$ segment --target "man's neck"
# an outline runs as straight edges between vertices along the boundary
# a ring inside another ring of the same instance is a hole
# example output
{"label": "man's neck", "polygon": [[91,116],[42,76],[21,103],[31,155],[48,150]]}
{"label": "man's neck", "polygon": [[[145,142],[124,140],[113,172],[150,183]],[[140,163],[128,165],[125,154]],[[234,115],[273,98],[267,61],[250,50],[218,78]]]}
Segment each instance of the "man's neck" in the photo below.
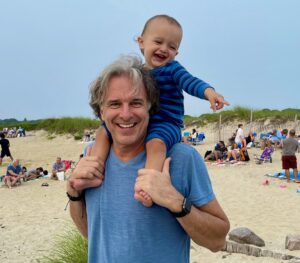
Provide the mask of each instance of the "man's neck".
{"label": "man's neck", "polygon": [[129,161],[145,150],[145,144],[143,140],[141,143],[133,146],[131,144],[130,146],[118,145],[114,143],[112,144],[112,148],[119,159],[125,162]]}

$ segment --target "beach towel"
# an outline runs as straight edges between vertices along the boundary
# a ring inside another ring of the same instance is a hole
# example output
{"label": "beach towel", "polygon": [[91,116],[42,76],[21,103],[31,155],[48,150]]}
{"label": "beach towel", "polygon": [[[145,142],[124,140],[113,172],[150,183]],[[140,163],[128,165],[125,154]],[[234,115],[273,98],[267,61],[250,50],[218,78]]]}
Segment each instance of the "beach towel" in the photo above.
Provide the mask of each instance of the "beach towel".
{"label": "beach towel", "polygon": [[[285,171],[280,171],[282,172],[276,172],[272,174],[273,173],[266,174],[266,176],[269,176],[275,178],[282,179],[286,179],[286,176]],[[295,179],[293,171],[293,169],[290,169],[290,179],[293,180]],[[300,178],[300,171],[298,171],[298,178]]]}

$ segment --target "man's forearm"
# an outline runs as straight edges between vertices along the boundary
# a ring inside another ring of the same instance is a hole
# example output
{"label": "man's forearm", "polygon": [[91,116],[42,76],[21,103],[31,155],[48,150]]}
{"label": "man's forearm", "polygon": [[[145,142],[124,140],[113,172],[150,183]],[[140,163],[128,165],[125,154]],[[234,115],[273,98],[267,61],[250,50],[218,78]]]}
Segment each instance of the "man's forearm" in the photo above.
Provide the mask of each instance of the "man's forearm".
{"label": "man's forearm", "polygon": [[190,213],[184,217],[178,219],[178,221],[188,234],[194,242],[200,245],[209,249],[214,252],[218,251],[224,247],[225,241],[226,236],[229,230],[230,225],[228,219],[215,199],[208,204],[200,208],[193,206]]}
{"label": "man's forearm", "polygon": [[70,201],[70,214],[73,221],[83,236],[87,238],[88,235],[87,230],[87,216],[85,206],[86,205],[82,202],[84,201]]}

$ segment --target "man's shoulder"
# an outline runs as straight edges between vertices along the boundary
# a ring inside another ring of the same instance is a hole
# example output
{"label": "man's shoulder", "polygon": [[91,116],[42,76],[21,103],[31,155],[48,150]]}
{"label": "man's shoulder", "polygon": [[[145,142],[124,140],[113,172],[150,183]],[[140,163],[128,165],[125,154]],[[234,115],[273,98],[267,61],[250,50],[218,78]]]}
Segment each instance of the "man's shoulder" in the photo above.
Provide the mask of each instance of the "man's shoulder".
{"label": "man's shoulder", "polygon": [[8,170],[14,169],[14,168],[13,164],[9,164],[7,167]]}
{"label": "man's shoulder", "polygon": [[195,155],[195,154],[199,155],[199,154],[195,149],[195,148],[187,144],[181,143],[176,143],[170,150],[168,153],[168,154],[170,157],[177,156],[182,157]]}

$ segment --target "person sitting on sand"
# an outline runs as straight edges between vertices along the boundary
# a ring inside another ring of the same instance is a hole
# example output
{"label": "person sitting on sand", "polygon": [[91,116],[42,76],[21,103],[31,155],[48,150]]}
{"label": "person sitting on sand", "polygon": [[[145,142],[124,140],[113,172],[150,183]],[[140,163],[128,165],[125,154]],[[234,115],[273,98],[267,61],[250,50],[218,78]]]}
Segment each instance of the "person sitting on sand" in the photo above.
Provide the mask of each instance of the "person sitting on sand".
{"label": "person sitting on sand", "polygon": [[289,130],[289,137],[281,142],[282,148],[282,169],[284,169],[287,180],[287,182],[290,182],[290,170],[288,169],[292,168],[293,170],[294,178],[294,182],[296,183],[300,183],[299,176],[298,178],[297,159],[295,152],[296,153],[299,147],[299,144],[295,134],[296,134],[294,129]]}
{"label": "person sitting on sand", "polygon": [[224,141],[218,141],[220,142],[216,144],[214,151],[213,151],[205,157],[205,161],[214,160],[218,162],[222,161],[222,160],[226,159],[227,154],[228,150],[226,146],[225,145]]}
{"label": "person sitting on sand", "polygon": [[57,180],[58,180],[58,178],[57,173],[60,172],[64,172],[66,171],[66,167],[64,163],[64,161],[63,163],[61,157],[57,157],[56,161],[53,165],[52,174],[50,178],[50,179]]}
{"label": "person sitting on sand", "polygon": [[19,163],[19,160],[17,159],[12,162],[14,163],[9,164],[7,170],[6,174],[4,178],[4,183],[10,188],[13,186],[15,186],[20,177],[22,173],[22,168]]}
{"label": "person sitting on sand", "polygon": [[233,143],[230,150],[229,149],[226,161],[238,161],[240,157],[239,149],[237,144],[235,143]]}
{"label": "person sitting on sand", "polygon": [[2,162],[2,161],[5,156],[10,157],[11,161],[13,161],[13,158],[10,152],[10,148],[9,150],[10,145],[9,140],[5,138],[5,134],[4,133],[0,133],[0,142],[1,148],[0,163],[1,166]]}
{"label": "person sitting on sand", "polygon": [[39,168],[33,169],[28,171],[27,174],[26,179],[27,181],[36,179],[48,174],[48,171],[43,169],[42,167],[37,167]]}

